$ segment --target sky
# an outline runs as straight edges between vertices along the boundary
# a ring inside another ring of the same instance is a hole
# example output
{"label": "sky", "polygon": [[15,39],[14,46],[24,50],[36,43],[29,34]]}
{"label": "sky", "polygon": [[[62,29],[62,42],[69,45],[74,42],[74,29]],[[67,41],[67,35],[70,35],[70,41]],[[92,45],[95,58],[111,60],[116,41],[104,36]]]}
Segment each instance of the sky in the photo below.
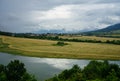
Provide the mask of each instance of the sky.
{"label": "sky", "polygon": [[117,24],[115,23],[120,23],[120,0],[0,0],[0,30],[2,31],[17,32],[21,33],[22,32],[32,32],[46,30],[48,31],[59,30],[67,32],[72,32],[87,31],[99,29],[104,28],[110,25]]}

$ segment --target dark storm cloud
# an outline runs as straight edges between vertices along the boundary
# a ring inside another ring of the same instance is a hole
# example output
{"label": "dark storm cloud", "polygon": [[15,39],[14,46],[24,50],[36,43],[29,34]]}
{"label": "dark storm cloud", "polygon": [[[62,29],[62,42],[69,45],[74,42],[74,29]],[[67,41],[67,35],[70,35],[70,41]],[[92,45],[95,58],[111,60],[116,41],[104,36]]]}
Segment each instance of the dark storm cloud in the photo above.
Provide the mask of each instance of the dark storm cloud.
{"label": "dark storm cloud", "polygon": [[34,31],[42,29],[48,29],[46,30],[53,29],[64,29],[67,31],[76,31],[88,29],[88,30],[102,28],[116,23],[120,23],[120,9],[119,4],[120,6],[120,0],[0,0],[0,30],[15,32],[27,32]]}

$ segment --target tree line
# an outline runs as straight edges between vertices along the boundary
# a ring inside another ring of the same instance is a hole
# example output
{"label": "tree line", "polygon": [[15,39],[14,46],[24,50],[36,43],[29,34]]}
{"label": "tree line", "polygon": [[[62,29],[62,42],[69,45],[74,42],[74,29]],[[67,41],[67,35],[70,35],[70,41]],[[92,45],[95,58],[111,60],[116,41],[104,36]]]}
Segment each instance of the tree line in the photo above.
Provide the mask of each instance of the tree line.
{"label": "tree line", "polygon": [[[81,69],[78,65],[74,65],[71,69],[67,69],[61,72],[60,74],[56,75],[53,77],[45,81],[120,81],[120,67],[116,64],[111,64],[107,61],[106,60],[104,61],[90,61],[88,65],[83,68],[85,69]],[[34,76],[28,73],[27,72],[26,68],[24,67],[24,63],[23,63],[18,60],[13,60],[15,61],[11,61],[8,65],[5,65],[7,66],[0,64],[0,81],[37,81]]]}
{"label": "tree line", "polygon": [[91,39],[76,39],[72,38],[74,39],[62,38],[58,36],[64,35],[66,34],[49,34],[51,33],[44,34],[40,34],[26,33],[16,33],[4,32],[0,32],[0,35],[3,35],[17,37],[28,38],[39,39],[43,39],[52,40],[63,41],[76,42],[82,42],[95,43],[104,43],[113,44],[120,45],[120,40],[107,40],[105,41],[97,40],[93,39],[95,40]]}
{"label": "tree line", "polygon": [[83,68],[85,69],[81,69],[78,65],[74,65],[71,69],[67,69],[63,71],[59,74],[54,76],[54,77],[47,80],[45,81],[120,81],[120,69],[118,65],[116,64],[109,64],[108,61],[100,62],[102,61],[92,61],[85,67]]}

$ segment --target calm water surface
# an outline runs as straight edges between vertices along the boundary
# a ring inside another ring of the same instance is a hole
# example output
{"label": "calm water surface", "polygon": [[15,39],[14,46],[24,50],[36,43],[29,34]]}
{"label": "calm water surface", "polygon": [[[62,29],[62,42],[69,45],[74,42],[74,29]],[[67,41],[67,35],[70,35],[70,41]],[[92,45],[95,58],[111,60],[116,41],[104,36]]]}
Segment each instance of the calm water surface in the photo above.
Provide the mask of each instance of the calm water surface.
{"label": "calm water surface", "polygon": [[[68,59],[64,59],[48,58],[41,58],[33,57],[21,56],[15,55],[4,53],[0,53],[0,64],[2,64],[7,65],[10,61],[15,59],[19,60],[25,64],[25,68],[26,67],[28,72],[36,76],[37,79],[41,81],[45,81],[44,80],[54,76],[54,75],[59,73],[64,70],[67,69],[71,68],[73,65],[77,64],[82,68],[88,64],[90,60],[84,60]],[[119,65],[120,67],[120,61],[109,61],[110,63],[114,63]]]}

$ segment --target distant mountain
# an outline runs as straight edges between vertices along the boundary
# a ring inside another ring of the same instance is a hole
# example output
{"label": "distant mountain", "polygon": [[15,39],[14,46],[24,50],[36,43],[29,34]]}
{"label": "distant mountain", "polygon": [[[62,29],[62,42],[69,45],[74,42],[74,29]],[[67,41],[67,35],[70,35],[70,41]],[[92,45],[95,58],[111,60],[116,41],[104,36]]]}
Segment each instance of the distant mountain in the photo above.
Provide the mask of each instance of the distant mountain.
{"label": "distant mountain", "polygon": [[120,34],[120,23],[116,24],[115,24],[102,29],[97,30],[93,31],[86,32],[83,34],[90,35],[105,35],[110,34],[108,35],[113,34]]}
{"label": "distant mountain", "polygon": [[37,31],[33,31],[32,33],[41,34],[50,33],[54,33],[58,34],[63,33],[69,34],[78,33],[75,31],[67,31],[64,29],[51,29],[49,30],[45,29],[41,29]]}
{"label": "distant mountain", "polygon": [[120,23],[118,24],[112,25],[105,28],[94,31],[95,32],[111,32],[120,30]]}
{"label": "distant mountain", "polygon": [[57,29],[45,30],[47,29],[42,29],[40,30],[32,32],[35,33],[41,34],[46,33],[65,33],[67,32],[63,29],[57,30]]}

